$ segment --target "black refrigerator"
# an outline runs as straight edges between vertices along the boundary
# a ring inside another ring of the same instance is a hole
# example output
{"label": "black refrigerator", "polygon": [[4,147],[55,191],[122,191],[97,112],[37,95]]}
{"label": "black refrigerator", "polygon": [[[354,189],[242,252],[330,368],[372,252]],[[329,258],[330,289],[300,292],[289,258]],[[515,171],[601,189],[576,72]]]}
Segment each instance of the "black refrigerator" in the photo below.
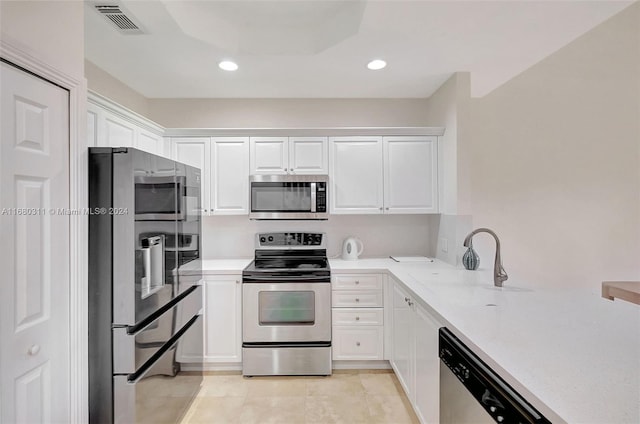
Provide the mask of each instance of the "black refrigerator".
{"label": "black refrigerator", "polygon": [[[189,343],[189,352],[202,348],[202,318],[200,189],[201,174],[199,169],[133,148],[89,148],[89,268],[88,272],[89,344],[89,423],[113,423],[178,422],[184,416],[202,384],[202,372],[182,372],[180,358],[181,344]],[[192,362],[190,369],[199,369]]]}

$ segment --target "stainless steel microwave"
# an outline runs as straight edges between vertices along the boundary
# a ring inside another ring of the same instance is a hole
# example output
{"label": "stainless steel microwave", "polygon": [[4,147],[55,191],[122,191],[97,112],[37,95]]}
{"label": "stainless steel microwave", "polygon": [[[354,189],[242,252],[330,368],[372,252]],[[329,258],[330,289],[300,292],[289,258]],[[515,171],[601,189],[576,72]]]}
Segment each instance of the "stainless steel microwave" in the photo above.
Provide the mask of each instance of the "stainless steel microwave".
{"label": "stainless steel microwave", "polygon": [[257,219],[328,220],[328,175],[250,175],[250,208],[249,219]]}

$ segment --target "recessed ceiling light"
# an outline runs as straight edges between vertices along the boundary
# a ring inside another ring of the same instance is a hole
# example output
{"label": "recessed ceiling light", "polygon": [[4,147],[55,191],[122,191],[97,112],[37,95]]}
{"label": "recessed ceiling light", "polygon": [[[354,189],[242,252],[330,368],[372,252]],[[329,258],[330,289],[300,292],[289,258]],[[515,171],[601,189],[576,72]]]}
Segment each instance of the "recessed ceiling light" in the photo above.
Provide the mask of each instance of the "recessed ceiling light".
{"label": "recessed ceiling light", "polygon": [[378,70],[382,69],[387,66],[386,65],[386,61],[380,59],[376,59],[371,61],[367,64],[368,69],[373,70]]}
{"label": "recessed ceiling light", "polygon": [[224,70],[227,71],[235,71],[238,69],[238,65],[234,62],[230,61],[222,61],[219,63],[219,67]]}

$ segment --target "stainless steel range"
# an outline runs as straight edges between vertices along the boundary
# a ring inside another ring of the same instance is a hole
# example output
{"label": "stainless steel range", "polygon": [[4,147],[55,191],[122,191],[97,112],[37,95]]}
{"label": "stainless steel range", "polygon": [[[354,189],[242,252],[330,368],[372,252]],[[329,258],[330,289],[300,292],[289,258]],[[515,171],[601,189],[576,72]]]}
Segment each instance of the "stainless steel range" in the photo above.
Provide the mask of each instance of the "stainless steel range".
{"label": "stainless steel range", "polygon": [[325,233],[286,232],[282,233],[261,233],[256,235],[255,259],[243,270],[243,376],[271,375],[330,375],[332,370],[331,363],[331,296],[330,269],[326,254]]}

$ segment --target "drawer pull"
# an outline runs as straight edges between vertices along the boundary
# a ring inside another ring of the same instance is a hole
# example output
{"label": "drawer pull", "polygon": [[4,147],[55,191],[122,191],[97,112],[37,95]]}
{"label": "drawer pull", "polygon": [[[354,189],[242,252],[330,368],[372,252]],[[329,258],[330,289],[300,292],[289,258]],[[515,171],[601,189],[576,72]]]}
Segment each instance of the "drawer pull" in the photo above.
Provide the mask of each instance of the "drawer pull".
{"label": "drawer pull", "polygon": [[355,283],[357,285],[360,283],[359,280],[356,280]]}
{"label": "drawer pull", "polygon": [[359,298],[355,298],[355,301],[358,302],[361,300]]}
{"label": "drawer pull", "polygon": [[359,321],[360,319],[359,315],[358,317],[357,315],[355,318],[356,321]]}
{"label": "drawer pull", "polygon": [[360,342],[356,342],[356,346],[360,346]]}

